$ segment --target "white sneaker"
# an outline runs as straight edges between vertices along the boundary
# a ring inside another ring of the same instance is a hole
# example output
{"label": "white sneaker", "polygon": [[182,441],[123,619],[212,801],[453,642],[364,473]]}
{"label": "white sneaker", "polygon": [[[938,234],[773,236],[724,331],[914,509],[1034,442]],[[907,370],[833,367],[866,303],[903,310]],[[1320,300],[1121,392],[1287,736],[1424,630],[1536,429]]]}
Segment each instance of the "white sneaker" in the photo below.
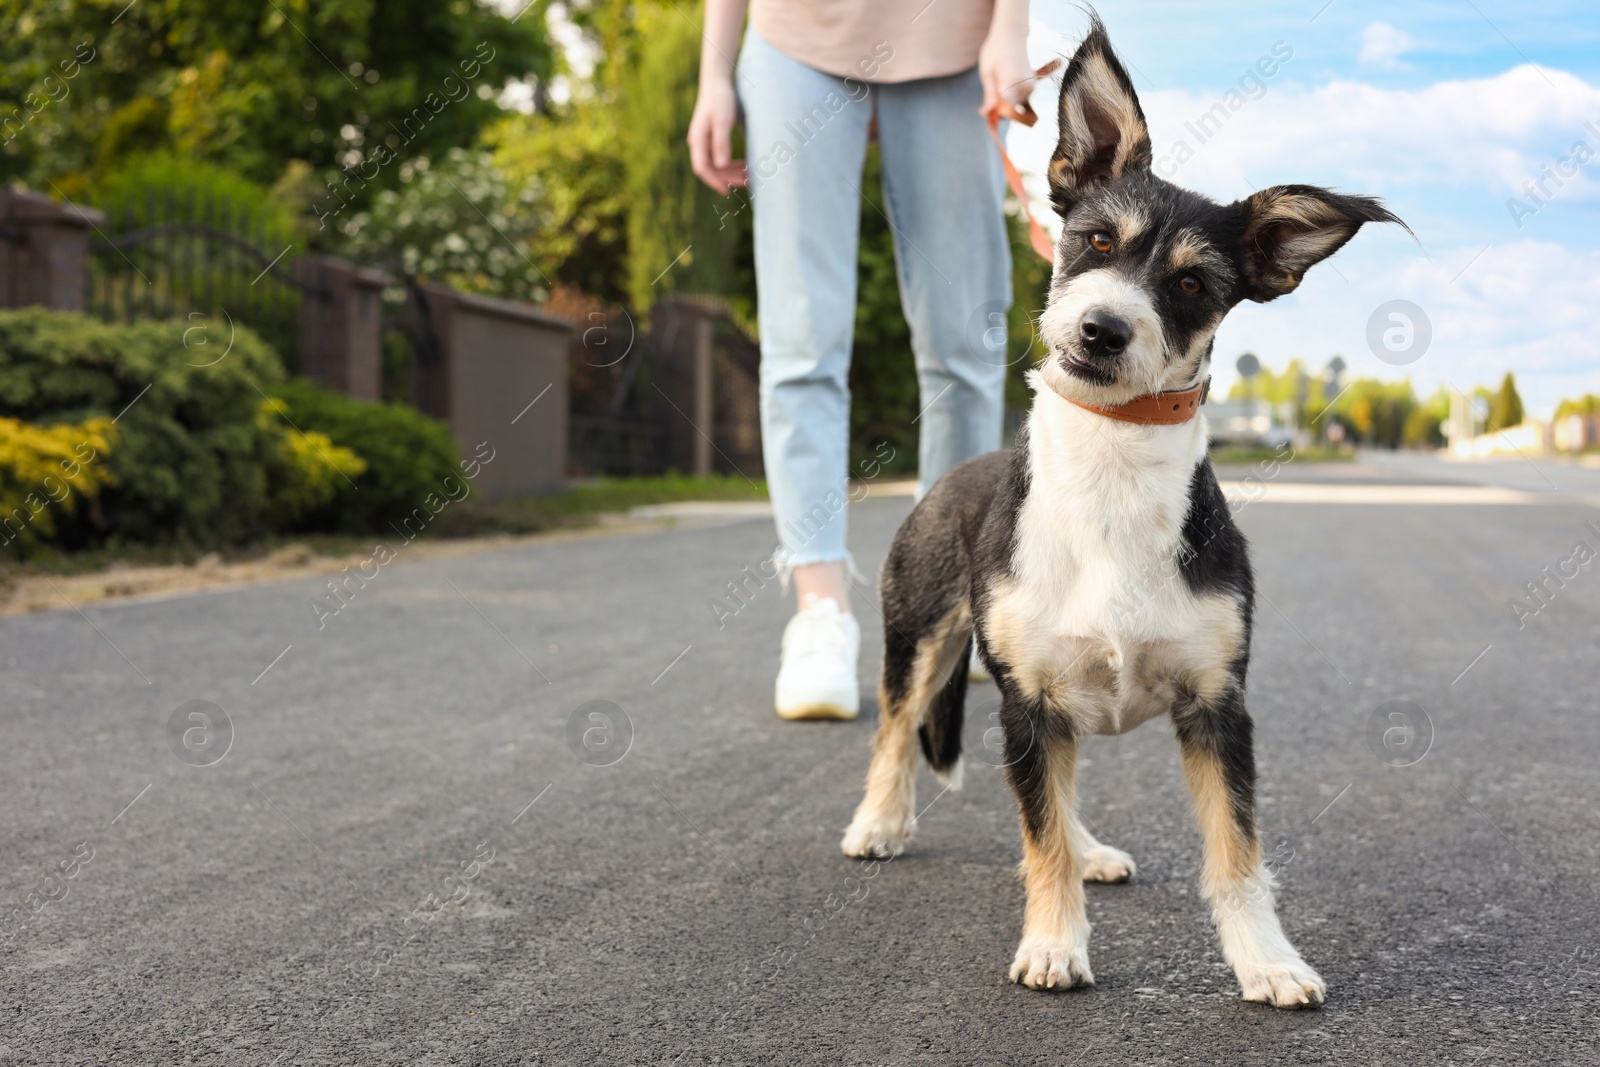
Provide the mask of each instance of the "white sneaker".
{"label": "white sneaker", "polygon": [[776,713],[785,720],[825,718],[846,720],[855,718],[859,711],[859,689],[857,675],[860,639],[859,624],[852,615],[844,613],[835,599],[807,596],[806,606],[787,623],[782,640],[782,661],[775,688]]}

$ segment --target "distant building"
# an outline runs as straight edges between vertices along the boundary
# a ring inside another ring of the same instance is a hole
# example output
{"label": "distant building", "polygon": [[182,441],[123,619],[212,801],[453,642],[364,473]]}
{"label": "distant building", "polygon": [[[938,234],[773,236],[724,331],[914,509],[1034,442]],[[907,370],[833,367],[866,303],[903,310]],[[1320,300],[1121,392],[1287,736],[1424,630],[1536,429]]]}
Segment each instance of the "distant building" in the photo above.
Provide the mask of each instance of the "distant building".
{"label": "distant building", "polygon": [[1302,442],[1307,436],[1293,425],[1294,407],[1292,402],[1274,404],[1264,399],[1219,401],[1212,398],[1203,406],[1211,442],[1215,446],[1280,448],[1284,444]]}
{"label": "distant building", "polygon": [[1600,417],[1574,413],[1558,419],[1552,425],[1552,444],[1557,451],[1574,452],[1600,447]]}

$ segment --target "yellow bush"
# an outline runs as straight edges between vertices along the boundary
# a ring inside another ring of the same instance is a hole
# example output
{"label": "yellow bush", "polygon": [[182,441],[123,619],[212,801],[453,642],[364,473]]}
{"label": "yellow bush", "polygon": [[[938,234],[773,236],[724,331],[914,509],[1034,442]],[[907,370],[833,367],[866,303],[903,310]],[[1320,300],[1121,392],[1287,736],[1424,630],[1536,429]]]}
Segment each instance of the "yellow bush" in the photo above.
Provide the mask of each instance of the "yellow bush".
{"label": "yellow bush", "polygon": [[271,496],[274,509],[280,509],[289,520],[309,513],[331,502],[346,480],[352,482],[367,469],[367,463],[352,449],[336,445],[328,435],[315,431],[301,432],[290,420],[288,405],[280,398],[267,398],[261,402],[256,418],[257,427],[280,433],[278,448],[283,467],[271,480]]}
{"label": "yellow bush", "polygon": [[48,538],[54,533],[53,508],[71,514],[82,500],[93,500],[104,486],[114,482],[106,462],[117,435],[112,419],[98,418],[79,424],[66,424],[44,427],[0,416],[0,543]]}

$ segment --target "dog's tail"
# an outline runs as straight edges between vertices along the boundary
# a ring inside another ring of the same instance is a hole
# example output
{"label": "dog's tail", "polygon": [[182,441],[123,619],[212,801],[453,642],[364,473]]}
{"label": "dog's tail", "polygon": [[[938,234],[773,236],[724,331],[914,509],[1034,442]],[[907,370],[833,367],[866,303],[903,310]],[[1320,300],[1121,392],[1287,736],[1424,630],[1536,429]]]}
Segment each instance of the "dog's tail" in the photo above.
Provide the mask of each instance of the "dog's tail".
{"label": "dog's tail", "polygon": [[939,781],[951,789],[960,790],[962,782],[961,741],[973,640],[969,637],[963,650],[955,659],[951,672],[944,684],[934,691],[918,735],[922,751]]}

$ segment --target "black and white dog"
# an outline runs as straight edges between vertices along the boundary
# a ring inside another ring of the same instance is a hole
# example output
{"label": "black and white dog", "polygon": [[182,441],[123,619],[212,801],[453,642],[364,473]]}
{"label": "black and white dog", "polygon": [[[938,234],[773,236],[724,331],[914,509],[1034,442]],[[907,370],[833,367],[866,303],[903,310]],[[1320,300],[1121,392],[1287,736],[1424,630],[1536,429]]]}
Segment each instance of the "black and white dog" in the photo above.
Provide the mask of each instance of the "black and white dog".
{"label": "black and white dog", "polygon": [[1136,870],[1130,855],[1094,840],[1076,816],[1075,769],[1080,737],[1120,733],[1165,713],[1174,723],[1205,846],[1201,886],[1245,998],[1287,1008],[1322,1002],[1326,986],[1285,937],[1276,916],[1271,872],[1263,865],[1255,821],[1252,725],[1244,700],[1253,611],[1253,583],[1246,542],[1234,524],[1208,456],[1205,419],[1198,416],[1218,324],[1241,300],[1268,301],[1296,289],[1306,270],[1341,247],[1366,222],[1400,222],[1374,199],[1296,185],[1269,188],[1223,206],[1153,176],[1151,143],[1133,86],[1097,19],[1064,75],[1059,102],[1060,136],[1049,170],[1053,202],[1064,223],[1040,334],[1050,354],[1029,378],[1037,395],[1014,449],[969,460],[939,481],[900,527],[881,577],[885,648],[880,690],[881,721],[863,799],[841,844],[849,856],[897,855],[913,831],[914,758],[918,746],[943,781],[959,783],[963,705],[973,643],[1001,691],[1006,770],[1021,806],[1027,907],[1010,977],[1035,989],[1092,985],[1083,881],[1123,882]]}

